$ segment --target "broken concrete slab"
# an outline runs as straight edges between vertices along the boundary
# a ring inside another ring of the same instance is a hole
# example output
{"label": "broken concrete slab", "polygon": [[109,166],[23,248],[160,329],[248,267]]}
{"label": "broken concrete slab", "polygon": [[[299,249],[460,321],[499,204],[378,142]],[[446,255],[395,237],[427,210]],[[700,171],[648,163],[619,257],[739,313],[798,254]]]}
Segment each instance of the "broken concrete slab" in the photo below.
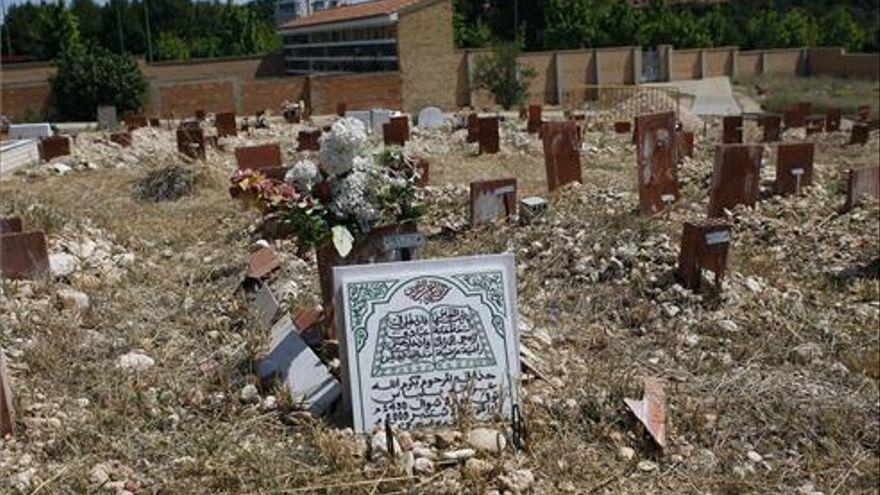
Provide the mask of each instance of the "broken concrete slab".
{"label": "broken concrete slab", "polygon": [[880,199],[880,167],[865,167],[865,168],[850,169],[847,184],[846,200],[843,208],[843,212],[850,211],[858,202],[861,198],[866,197],[871,198],[875,200]]}
{"label": "broken concrete slab", "polygon": [[665,448],[667,441],[666,436],[665,413],[666,408],[665,403],[665,394],[662,384],[657,380],[653,378],[644,378],[644,394],[642,400],[624,399],[626,404],[636,417],[645,427],[648,432],[654,440],[661,448]]}

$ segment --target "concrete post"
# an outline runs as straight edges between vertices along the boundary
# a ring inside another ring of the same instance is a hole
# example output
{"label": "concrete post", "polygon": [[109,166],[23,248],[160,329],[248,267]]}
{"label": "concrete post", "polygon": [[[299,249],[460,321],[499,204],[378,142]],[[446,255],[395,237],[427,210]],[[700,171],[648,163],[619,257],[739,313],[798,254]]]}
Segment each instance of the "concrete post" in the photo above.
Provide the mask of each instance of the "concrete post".
{"label": "concrete post", "polygon": [[563,103],[564,91],[565,91],[563,77],[563,67],[561,58],[559,52],[554,52],[553,61],[555,67],[556,81],[555,87],[556,89],[556,100],[555,104],[559,105]]}
{"label": "concrete post", "polygon": [[235,77],[231,79],[233,94],[233,101],[236,114],[243,114],[243,87],[241,77]]}
{"label": "concrete post", "polygon": [[730,54],[731,59],[730,68],[730,78],[735,79],[738,77],[739,69],[738,65],[739,47],[732,47]]}
{"label": "concrete post", "polygon": [[662,57],[661,64],[661,80],[668,82],[673,81],[672,72],[672,67],[673,49],[672,45],[661,45],[658,49]]}
{"label": "concrete post", "polygon": [[760,73],[763,74],[767,71],[765,71],[766,63],[766,51],[762,51],[760,55]]}
{"label": "concrete post", "polygon": [[699,62],[700,74],[699,78],[704,80],[706,73],[706,69],[705,50],[701,49],[700,48],[699,52]]}
{"label": "concrete post", "polygon": [[595,84],[597,88],[595,92],[595,96],[597,99],[601,99],[601,90],[599,87],[601,84],[601,61],[600,50],[594,48],[594,58],[595,80]]}
{"label": "concrete post", "polygon": [[638,85],[641,81],[642,69],[642,54],[641,47],[634,47],[630,50],[633,58],[632,71],[632,80],[634,85]]}
{"label": "concrete post", "polygon": [[470,50],[465,50],[464,55],[466,59],[468,88],[468,106],[475,110],[476,98],[474,84],[474,58]]}

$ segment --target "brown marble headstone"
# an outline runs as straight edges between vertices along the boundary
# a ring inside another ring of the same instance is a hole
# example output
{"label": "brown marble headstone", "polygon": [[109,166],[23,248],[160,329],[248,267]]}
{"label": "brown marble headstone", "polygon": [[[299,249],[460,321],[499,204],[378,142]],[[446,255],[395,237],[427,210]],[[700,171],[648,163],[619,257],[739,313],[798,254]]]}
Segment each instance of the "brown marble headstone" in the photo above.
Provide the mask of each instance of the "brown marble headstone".
{"label": "brown marble headstone", "polygon": [[795,104],[795,108],[799,110],[801,112],[806,116],[811,114],[812,112],[812,103],[808,102],[799,102]]}
{"label": "brown marble headstone", "polygon": [[223,112],[215,114],[215,124],[217,128],[217,133],[218,137],[237,136],[236,116],[235,112]]}
{"label": "brown marble headstone", "polygon": [[677,149],[674,111],[654,114],[636,116],[636,127],[637,131],[636,144],[637,179],[638,184],[640,208],[643,213],[652,214],[662,211],[668,203],[676,201],[679,196],[679,186],[677,176]]}
{"label": "brown marble headstone", "polygon": [[347,111],[347,107],[346,103],[338,103],[337,106],[337,116],[342,117],[344,117]]}
{"label": "brown marble headstone", "polygon": [[548,188],[551,192],[571,182],[582,182],[582,178],[579,147],[580,142],[578,125],[568,120],[559,122],[543,122],[541,132],[545,161],[545,166]]}
{"label": "brown marble headstone", "polygon": [[779,114],[765,114],[759,117],[759,123],[763,130],[763,135],[762,142],[767,143],[780,141],[780,134],[782,118]]}
{"label": "brown marble headstone", "polygon": [[383,133],[384,143],[387,145],[393,145],[404,146],[409,137],[409,118],[405,115],[399,116],[392,116],[389,122],[383,124]]}
{"label": "brown marble headstone", "polygon": [[632,130],[632,126],[631,122],[627,121],[616,121],[613,126],[615,133],[620,134],[630,133]]}
{"label": "brown marble headstone", "polygon": [[541,128],[542,116],[542,105],[529,105],[528,110],[528,133],[533,134],[539,132]]}
{"label": "brown marble headstone", "polygon": [[776,176],[774,186],[774,193],[781,195],[785,195],[798,193],[805,187],[812,185],[814,154],[814,143],[790,143],[778,145],[777,151]]}
{"label": "brown marble headstone", "polygon": [[3,277],[11,279],[36,279],[48,277],[50,270],[48,258],[47,243],[45,235],[42,231],[30,231],[4,234],[0,234],[0,273]]}
{"label": "brown marble headstone", "polygon": [[176,132],[178,152],[193,159],[200,159],[204,160],[206,157],[206,141],[203,129],[190,125],[183,125]]}
{"label": "brown marble headstone", "polygon": [[299,130],[297,138],[298,146],[297,151],[320,151],[320,144],[319,139],[322,133],[320,129],[314,130]]}
{"label": "brown marble headstone", "polygon": [[494,154],[498,153],[500,149],[499,128],[499,121],[498,117],[481,117],[478,119],[479,127],[479,154]]}
{"label": "brown marble headstone", "polygon": [[723,119],[723,130],[722,143],[729,144],[742,143],[743,139],[743,116],[725,116]]}
{"label": "brown marble headstone", "polygon": [[825,128],[826,132],[836,132],[840,130],[841,125],[842,113],[840,108],[828,108],[825,119]]}
{"label": "brown marble headstone", "polygon": [[470,213],[471,225],[475,226],[489,222],[496,217],[504,215],[507,219],[516,214],[517,178],[507,178],[494,180],[476,181],[470,183]]}
{"label": "brown marble headstone", "polygon": [[870,127],[867,123],[859,122],[854,122],[852,125],[850,140],[848,144],[852,145],[856,144],[863,145],[867,144],[870,134]]}
{"label": "brown marble headstone", "polygon": [[805,120],[807,115],[802,108],[794,107],[783,112],[783,121],[786,128],[795,128],[804,127],[806,124]]}
{"label": "brown marble headstone", "polygon": [[731,230],[729,225],[716,221],[710,221],[700,222],[689,222],[684,225],[676,277],[682,286],[693,291],[700,290],[702,283],[702,270],[707,269],[714,272],[716,286],[720,289],[726,269],[729,247],[731,240]]}
{"label": "brown marble headstone", "polygon": [[5,354],[2,348],[0,348],[0,438],[14,434],[15,415],[10,380],[7,367]]}
{"label": "brown marble headstone", "polygon": [[476,113],[472,113],[467,116],[467,133],[466,142],[470,143],[479,142],[479,118]]}
{"label": "brown marble headstone", "polygon": [[130,114],[123,117],[124,122],[128,131],[130,132],[136,129],[143,127],[147,127],[148,123],[147,117],[143,115],[138,115]]}
{"label": "brown marble headstone", "polygon": [[262,145],[241,147],[235,148],[235,156],[238,169],[246,169],[259,170],[282,168],[282,158],[280,146],[276,143]]}
{"label": "brown marble headstone", "polygon": [[41,159],[47,161],[60,156],[66,156],[70,154],[70,139],[65,136],[49,136],[41,139],[39,148]]}
{"label": "brown marble headstone", "polygon": [[693,157],[694,149],[694,142],[695,136],[693,132],[678,130],[676,132],[676,139],[678,159],[680,159],[685,156],[689,157]]}
{"label": "brown marble headstone", "polygon": [[724,209],[730,209],[739,204],[743,204],[753,207],[757,201],[759,193],[760,172],[763,150],[763,146],[734,144],[716,146],[713,176],[712,175],[709,209],[709,217],[719,217],[723,215]]}
{"label": "brown marble headstone", "polygon": [[823,132],[825,125],[826,116],[816,115],[811,115],[806,118],[806,131],[807,135],[810,135]]}
{"label": "brown marble headstone", "polygon": [[132,144],[132,136],[130,132],[118,132],[110,134],[110,140],[115,143],[122,147],[130,147]]}
{"label": "brown marble headstone", "polygon": [[845,212],[851,210],[855,205],[859,199],[865,196],[875,199],[880,199],[880,167],[864,167],[866,168],[851,169],[848,175],[846,201],[843,210]]}

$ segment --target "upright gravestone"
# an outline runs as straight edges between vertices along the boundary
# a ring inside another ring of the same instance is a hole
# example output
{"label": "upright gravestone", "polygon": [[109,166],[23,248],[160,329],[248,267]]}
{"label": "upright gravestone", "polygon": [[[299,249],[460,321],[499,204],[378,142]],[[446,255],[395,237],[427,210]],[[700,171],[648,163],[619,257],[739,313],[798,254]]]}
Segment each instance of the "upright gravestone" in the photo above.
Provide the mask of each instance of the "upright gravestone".
{"label": "upright gravestone", "polygon": [[418,127],[428,129],[434,129],[442,127],[446,124],[446,117],[440,108],[434,107],[425,107],[419,112],[418,119]]}
{"label": "upright gravestone", "polygon": [[315,129],[313,130],[301,130],[298,132],[297,139],[298,146],[297,151],[320,151],[320,144],[319,139],[322,133],[321,129]]}
{"label": "upright gravestone", "polygon": [[676,273],[676,277],[682,286],[693,291],[700,290],[702,283],[702,269],[707,269],[714,272],[716,285],[719,289],[725,272],[729,247],[731,240],[730,226],[724,223],[712,220],[701,222],[685,223],[681,243],[678,269]]}
{"label": "upright gravestone", "polygon": [[778,145],[776,176],[774,186],[774,193],[781,195],[797,194],[805,187],[812,185],[814,153],[814,143],[790,143]]}
{"label": "upright gravestone", "polygon": [[517,182],[515,178],[470,182],[470,211],[471,225],[475,226],[490,222],[494,218],[501,216],[510,217],[516,215],[516,200]]}
{"label": "upright gravestone", "polygon": [[481,117],[478,119],[479,131],[479,154],[493,154],[498,153],[500,149],[499,134],[499,121],[498,117]]}
{"label": "upright gravestone", "polygon": [[19,232],[7,233],[0,235],[0,276],[10,279],[39,279],[48,277],[50,273],[46,236],[43,231],[30,231],[28,232]]}
{"label": "upright gravestone", "polygon": [[472,113],[467,116],[466,128],[467,126],[467,133],[466,142],[471,143],[478,142],[479,138],[479,118],[476,113]]}
{"label": "upright gravestone", "polygon": [[870,135],[870,127],[867,123],[861,122],[855,122],[852,124],[850,140],[848,144],[852,145],[857,144],[862,145],[866,145],[869,139]]}
{"label": "upright gravestone", "polygon": [[861,198],[865,197],[872,198],[875,200],[880,199],[880,167],[864,167],[866,168],[850,169],[847,184],[846,201],[843,208],[844,212],[851,210]]}
{"label": "upright gravestone", "polygon": [[206,141],[203,129],[199,127],[190,125],[182,126],[176,131],[177,144],[177,148],[180,153],[191,158],[204,160],[206,157]]}
{"label": "upright gravestone", "polygon": [[672,111],[648,115],[641,115],[636,118],[637,137],[636,142],[636,155],[640,210],[646,214],[653,214],[661,211],[679,198],[679,187],[677,169],[675,115]]}
{"label": "upright gravestone", "polygon": [[836,132],[840,130],[841,126],[842,113],[840,108],[829,108],[826,113],[825,120],[825,128],[826,132]]}
{"label": "upright gravestone", "polygon": [[235,155],[237,168],[257,170],[277,168],[282,167],[282,159],[280,146],[276,143],[262,145],[239,147],[235,149]]}
{"label": "upright gravestone", "polygon": [[764,114],[759,117],[759,123],[763,130],[763,137],[762,142],[767,143],[780,141],[780,132],[782,117],[777,114]]}
{"label": "upright gravestone", "polygon": [[118,125],[118,121],[116,107],[112,105],[103,105],[97,107],[98,130],[114,130]]}
{"label": "upright gravestone", "polygon": [[66,156],[70,154],[70,139],[65,136],[59,136],[55,136],[45,137],[40,140],[40,149],[41,159],[48,161],[57,157]]}
{"label": "upright gravestone", "polygon": [[373,134],[378,134],[382,132],[384,124],[390,122],[392,115],[392,111],[385,109],[374,109],[370,112],[371,116],[371,122],[370,124]]}
{"label": "upright gravestone", "polygon": [[548,191],[554,191],[571,182],[582,182],[582,176],[579,147],[580,143],[578,125],[570,121],[562,121],[558,122],[546,122],[542,124],[541,133],[543,144]]}
{"label": "upright gravestone", "polygon": [[811,115],[806,118],[806,134],[809,135],[824,132],[826,117],[821,115]]}
{"label": "upright gravestone", "polygon": [[803,112],[803,108],[795,107],[784,111],[783,116],[783,121],[786,128],[795,128],[804,127],[806,124],[806,118],[807,114]]}
{"label": "upright gravestone", "polygon": [[731,144],[742,143],[743,139],[743,118],[740,114],[733,116],[727,116],[723,117],[723,137],[722,142],[725,144]]}
{"label": "upright gravestone", "polygon": [[694,143],[695,137],[694,132],[680,130],[676,130],[676,134],[677,156],[679,160],[686,156],[692,158],[694,153]]}
{"label": "upright gravestone", "polygon": [[409,121],[407,115],[392,116],[389,122],[383,125],[383,133],[384,143],[387,145],[391,145],[404,146],[409,139]]}
{"label": "upright gravestone", "polygon": [[757,201],[759,193],[760,170],[763,150],[763,146],[731,144],[733,145],[717,145],[716,149],[710,195],[709,212],[709,217],[719,217],[723,215],[725,209],[731,209],[739,204],[744,204],[752,208]]}
{"label": "upright gravestone", "polygon": [[344,366],[343,402],[352,412],[354,429],[362,433],[387,424],[403,429],[444,426],[453,423],[462,407],[471,410],[479,421],[499,416],[509,418],[519,401],[518,390],[520,368],[513,255],[506,254],[379,265],[334,268],[334,290],[337,295],[336,313],[342,334],[341,348]]}
{"label": "upright gravestone", "polygon": [[538,132],[541,130],[542,116],[542,105],[529,105],[528,110],[528,120],[527,127],[528,133],[533,134]]}
{"label": "upright gravestone", "polygon": [[236,116],[235,112],[222,112],[215,115],[215,124],[217,128],[217,137],[237,136]]}

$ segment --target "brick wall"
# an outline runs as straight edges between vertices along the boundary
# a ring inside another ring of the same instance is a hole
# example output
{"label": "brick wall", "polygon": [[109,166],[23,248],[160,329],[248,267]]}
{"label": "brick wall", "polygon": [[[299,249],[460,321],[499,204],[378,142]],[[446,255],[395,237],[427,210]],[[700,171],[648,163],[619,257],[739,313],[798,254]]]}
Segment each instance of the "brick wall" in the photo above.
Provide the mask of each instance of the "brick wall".
{"label": "brick wall", "polygon": [[44,120],[49,111],[50,89],[48,84],[40,84],[32,85],[22,84],[8,85],[4,83],[0,92],[0,112],[14,121],[31,120]]}
{"label": "brick wall", "polygon": [[880,56],[873,54],[847,54],[841,49],[811,49],[808,53],[808,71],[810,75],[829,75],[839,77],[856,77],[876,80],[880,75]]}
{"label": "brick wall", "polygon": [[462,54],[455,50],[452,20],[453,16],[452,2],[446,0],[437,0],[424,2],[401,12],[398,26],[400,71],[402,75],[402,95],[403,107],[407,112],[415,113],[428,104],[449,110],[456,108],[463,91],[460,75],[463,62]]}
{"label": "brick wall", "polygon": [[235,110],[235,101],[233,83],[226,81],[217,81],[215,82],[175,83],[157,86],[159,101],[153,98],[148,106],[148,113],[179,117],[194,116],[197,110],[203,110],[207,112],[217,112]]}
{"label": "brick wall", "polygon": [[365,110],[375,108],[402,109],[401,90],[401,75],[397,72],[380,73],[316,76],[309,77],[309,96],[314,114],[332,114],[336,112],[338,103],[344,102],[349,110],[360,109]]}
{"label": "brick wall", "polygon": [[240,112],[245,115],[253,114],[258,111],[268,109],[277,114],[281,104],[284,100],[295,101],[308,99],[307,88],[307,79],[303,77],[287,77],[268,80],[261,80],[242,84],[242,95],[240,107]]}

